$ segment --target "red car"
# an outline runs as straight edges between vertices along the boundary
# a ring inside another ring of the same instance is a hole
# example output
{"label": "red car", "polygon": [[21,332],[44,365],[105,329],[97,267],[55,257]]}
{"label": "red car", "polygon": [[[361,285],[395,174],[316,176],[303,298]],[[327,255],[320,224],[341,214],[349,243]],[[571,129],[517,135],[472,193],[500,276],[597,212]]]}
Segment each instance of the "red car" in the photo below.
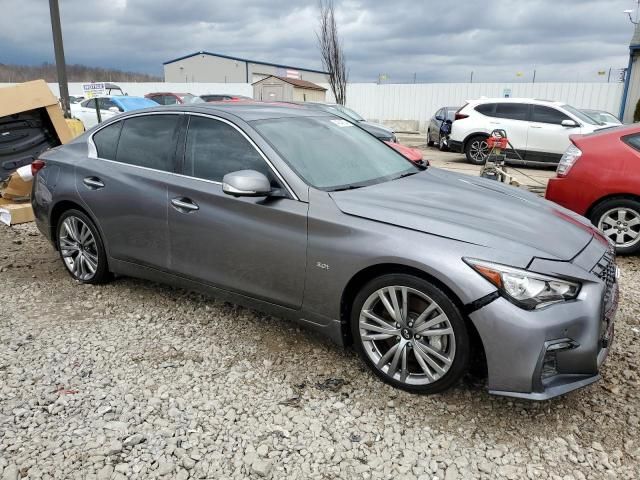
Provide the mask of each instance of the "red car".
{"label": "red car", "polygon": [[405,146],[401,144],[387,141],[386,143],[408,159],[415,163],[419,163],[419,162],[423,161],[423,155],[421,151],[417,149]]}
{"label": "red car", "polygon": [[197,103],[204,103],[204,100],[197,96],[187,93],[158,92],[150,93],[144,96],[162,105],[188,104]]}
{"label": "red car", "polygon": [[636,124],[622,127],[603,129],[590,134],[570,136],[571,144],[561,159],[557,171],[557,177],[549,181],[546,192],[546,198],[586,217],[615,243],[617,251],[622,254],[631,254],[640,250],[640,126]]}

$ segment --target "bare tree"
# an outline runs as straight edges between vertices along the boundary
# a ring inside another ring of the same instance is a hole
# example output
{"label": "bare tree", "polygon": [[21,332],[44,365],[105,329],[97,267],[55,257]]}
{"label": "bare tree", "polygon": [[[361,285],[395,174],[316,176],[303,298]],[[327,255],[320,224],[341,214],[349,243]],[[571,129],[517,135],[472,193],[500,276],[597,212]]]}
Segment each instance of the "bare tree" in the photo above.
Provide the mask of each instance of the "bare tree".
{"label": "bare tree", "polygon": [[320,10],[320,31],[316,33],[321,54],[323,68],[329,72],[329,82],[335,98],[338,104],[344,105],[346,101],[346,89],[348,76],[342,44],[339,38],[335,18],[333,0],[320,0],[319,4]]}

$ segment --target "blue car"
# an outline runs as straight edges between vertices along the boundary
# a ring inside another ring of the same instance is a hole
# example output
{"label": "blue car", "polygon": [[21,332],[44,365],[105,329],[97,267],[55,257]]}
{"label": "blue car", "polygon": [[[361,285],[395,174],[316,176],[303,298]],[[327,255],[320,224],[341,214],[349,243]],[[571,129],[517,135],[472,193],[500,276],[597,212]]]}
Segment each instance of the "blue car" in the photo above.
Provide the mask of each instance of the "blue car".
{"label": "blue car", "polygon": [[72,116],[82,121],[86,130],[96,125],[98,121],[96,110],[96,101],[100,110],[101,120],[104,121],[122,112],[126,112],[151,107],[156,107],[157,103],[149,99],[143,97],[127,96],[105,96],[85,100],[78,104],[71,104],[71,110]]}

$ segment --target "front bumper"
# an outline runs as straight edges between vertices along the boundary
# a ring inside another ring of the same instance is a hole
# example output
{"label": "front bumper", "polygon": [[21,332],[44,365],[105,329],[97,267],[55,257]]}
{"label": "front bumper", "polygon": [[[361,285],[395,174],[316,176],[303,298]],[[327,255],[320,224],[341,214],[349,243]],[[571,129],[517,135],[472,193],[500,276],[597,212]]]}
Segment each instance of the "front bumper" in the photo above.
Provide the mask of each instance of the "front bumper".
{"label": "front bumper", "polygon": [[613,340],[614,320],[618,302],[618,285],[616,281],[608,282],[594,278],[594,282],[584,282],[578,300],[557,304],[538,310],[528,311],[520,308],[501,297],[469,315],[483,342],[488,368],[488,388],[490,393],[533,400],[546,400],[593,383],[600,379],[599,369],[606,358]]}

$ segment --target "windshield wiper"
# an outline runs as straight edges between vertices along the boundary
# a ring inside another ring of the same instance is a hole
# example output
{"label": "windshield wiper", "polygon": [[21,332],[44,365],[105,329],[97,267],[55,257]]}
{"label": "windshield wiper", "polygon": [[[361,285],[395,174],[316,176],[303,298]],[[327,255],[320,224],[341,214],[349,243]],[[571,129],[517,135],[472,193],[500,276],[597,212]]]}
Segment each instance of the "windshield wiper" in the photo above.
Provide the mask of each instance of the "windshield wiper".
{"label": "windshield wiper", "polygon": [[330,190],[332,192],[334,192],[343,191],[356,189],[365,187],[363,186],[365,185],[349,185],[347,186],[338,188]]}
{"label": "windshield wiper", "polygon": [[407,172],[398,176],[392,179],[395,180],[410,176],[419,173],[415,171],[411,171],[413,172]]}

